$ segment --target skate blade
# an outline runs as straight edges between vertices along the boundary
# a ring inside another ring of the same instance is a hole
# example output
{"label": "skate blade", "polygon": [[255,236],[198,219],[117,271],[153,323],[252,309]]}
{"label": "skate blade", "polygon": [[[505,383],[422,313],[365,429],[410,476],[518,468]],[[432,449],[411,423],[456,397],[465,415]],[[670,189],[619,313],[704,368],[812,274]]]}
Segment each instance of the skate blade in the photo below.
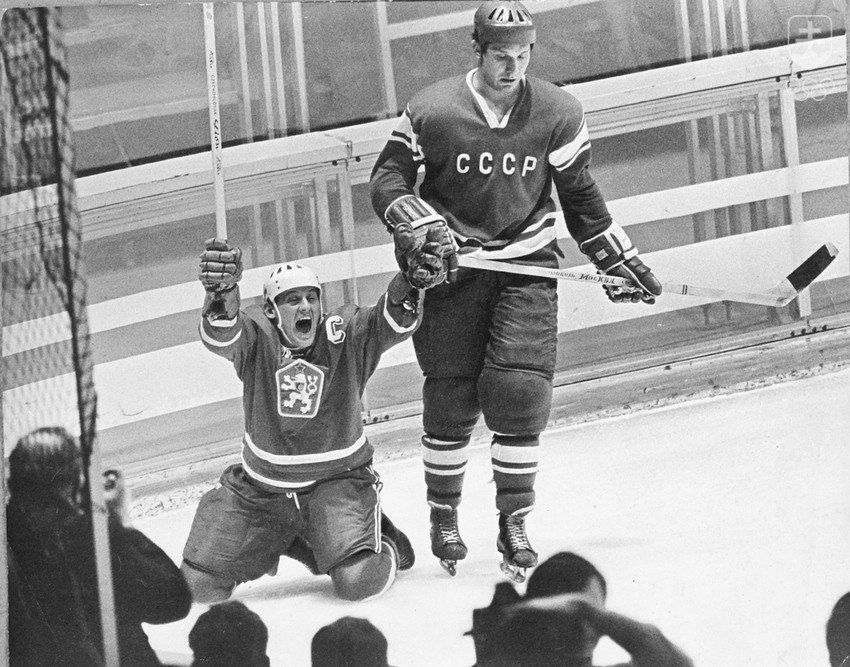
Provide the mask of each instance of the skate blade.
{"label": "skate blade", "polygon": [[457,571],[456,566],[457,561],[453,560],[443,559],[439,560],[441,567],[446,571],[452,576],[456,576]]}
{"label": "skate blade", "polygon": [[503,560],[500,564],[501,571],[506,577],[515,583],[520,584],[525,582],[526,578],[526,573],[525,575],[526,568],[522,568],[504,561]]}

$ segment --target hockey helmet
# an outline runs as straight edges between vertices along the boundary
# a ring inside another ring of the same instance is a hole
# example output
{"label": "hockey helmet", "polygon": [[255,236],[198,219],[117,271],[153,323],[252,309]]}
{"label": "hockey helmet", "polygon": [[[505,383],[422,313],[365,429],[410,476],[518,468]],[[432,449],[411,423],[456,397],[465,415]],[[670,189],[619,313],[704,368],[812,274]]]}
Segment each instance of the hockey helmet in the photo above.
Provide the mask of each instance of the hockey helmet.
{"label": "hockey helmet", "polygon": [[[315,272],[308,267],[294,263],[285,263],[274,269],[264,284],[264,312],[274,323],[280,335],[283,345],[293,350],[308,348],[315,341],[316,329],[322,314],[321,297],[321,284]],[[318,294],[318,300],[314,302],[310,309],[311,313],[308,317],[300,317],[288,312],[275,301],[278,296],[291,290],[301,288],[314,288]]]}
{"label": "hockey helmet", "polygon": [[264,283],[263,292],[264,300],[274,303],[275,297],[289,290],[301,287],[315,287],[321,296],[321,284],[316,274],[312,269],[296,263],[284,263],[275,268]]}
{"label": "hockey helmet", "polygon": [[474,26],[473,39],[482,45],[492,43],[508,43],[533,44],[536,40],[536,31],[531,13],[520,2],[513,0],[489,0],[479,6],[474,16]]}
{"label": "hockey helmet", "polygon": [[82,483],[82,454],[76,438],[62,427],[48,427],[35,430],[20,439],[9,456],[9,487],[12,497],[24,497],[41,502],[59,499],[75,499]]}

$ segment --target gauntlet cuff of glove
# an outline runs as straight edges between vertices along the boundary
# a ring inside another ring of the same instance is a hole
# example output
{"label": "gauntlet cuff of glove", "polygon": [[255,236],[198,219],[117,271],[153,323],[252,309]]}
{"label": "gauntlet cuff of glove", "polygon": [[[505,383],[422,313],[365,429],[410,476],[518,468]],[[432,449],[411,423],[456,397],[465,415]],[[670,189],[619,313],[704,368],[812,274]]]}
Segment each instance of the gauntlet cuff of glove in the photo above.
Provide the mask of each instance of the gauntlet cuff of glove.
{"label": "gauntlet cuff of glove", "polygon": [[202,317],[211,322],[223,320],[232,320],[236,318],[240,307],[241,299],[238,285],[232,285],[228,289],[212,292],[206,291],[204,304],[202,310]]}
{"label": "gauntlet cuff of glove", "polygon": [[445,218],[441,215],[428,203],[414,195],[403,195],[392,202],[387,208],[384,215],[385,223],[391,232],[400,224],[407,223],[414,229],[435,223],[445,225]]}
{"label": "gauntlet cuff of glove", "polygon": [[637,250],[623,228],[616,223],[612,223],[606,230],[580,244],[580,249],[601,272],[607,272],[626,261],[637,256]]}

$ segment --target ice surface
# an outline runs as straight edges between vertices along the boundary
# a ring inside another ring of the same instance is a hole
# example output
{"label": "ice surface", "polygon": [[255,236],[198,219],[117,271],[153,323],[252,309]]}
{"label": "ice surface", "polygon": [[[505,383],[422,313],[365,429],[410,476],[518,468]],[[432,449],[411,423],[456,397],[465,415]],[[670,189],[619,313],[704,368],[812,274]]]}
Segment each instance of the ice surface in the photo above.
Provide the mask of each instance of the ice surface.
{"label": "ice surface", "polygon": [[[850,588],[850,369],[734,395],[708,399],[545,432],[536,508],[527,521],[529,536],[543,558],[561,550],[572,550],[592,560],[608,579],[608,607],[656,625],[702,667],[814,667],[828,664],[823,629],[835,600]],[[475,663],[472,639],[462,634],[471,627],[471,609],[489,604],[495,582],[502,580],[496,548],[496,518],[487,447],[472,451],[459,523],[470,552],[454,579],[441,569],[428,547],[428,515],[421,464],[417,457],[382,465],[384,509],[412,540],[419,560],[382,598],[366,603],[345,603],[332,597],[329,578],[310,576],[299,564],[283,560],[278,574],[238,588],[235,596],[261,615],[270,629],[269,655],[273,665],[309,666],[310,640],[317,629],[343,615],[366,616],[388,636],[390,664],[402,667],[441,665],[467,667]],[[178,561],[195,506],[135,522],[137,526]],[[205,606],[195,605],[184,622],[146,628],[155,648],[189,655],[187,634]],[[602,640],[595,656],[597,664],[610,664],[626,656],[608,640]]]}

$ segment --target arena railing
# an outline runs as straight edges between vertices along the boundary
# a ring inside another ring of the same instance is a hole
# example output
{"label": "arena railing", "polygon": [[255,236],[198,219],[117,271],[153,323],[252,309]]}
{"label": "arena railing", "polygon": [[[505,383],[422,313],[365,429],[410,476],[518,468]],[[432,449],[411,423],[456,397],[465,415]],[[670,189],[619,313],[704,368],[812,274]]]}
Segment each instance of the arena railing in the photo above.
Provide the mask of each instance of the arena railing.
{"label": "arena railing", "polygon": [[[794,83],[816,75],[832,83],[835,94],[846,90],[844,38],[835,38],[827,58],[807,62],[803,46],[788,46],[679,65],[570,87],[586,106],[592,133],[600,137],[728,111],[742,98],[767,91],[780,95],[788,166],[770,170],[617,199],[608,202],[614,216],[624,227],[773,198],[788,198],[792,223],[647,253],[647,262],[667,279],[714,285],[724,279],[767,285],[826,239],[837,244],[842,255],[820,280],[848,276],[848,218],[846,214],[803,220],[802,194],[848,185],[847,157],[800,164],[795,152]],[[211,364],[200,342],[193,341],[98,364],[96,371],[101,430],[240,396],[242,388],[227,365]],[[214,212],[209,153],[78,179],[77,191],[86,239],[118,234],[144,226],[176,223],[188,216]],[[236,206],[262,196],[272,174],[294,183],[323,174],[338,177],[342,188],[367,181],[373,157],[379,152],[396,120],[389,120],[225,149],[228,206]],[[199,309],[203,294],[197,280],[143,291],[88,306],[92,335]],[[324,282],[343,281],[394,271],[395,265],[390,243],[299,258],[319,272]],[[649,315],[646,311],[609,307],[586,285],[562,284],[563,302],[583,317],[559,317],[560,332]],[[43,332],[55,329],[38,320],[4,326],[3,357],[59,341],[45,339]],[[268,265],[246,270],[241,290],[245,297],[258,296]],[[414,362],[411,344],[396,347],[382,359],[383,369]],[[694,298],[668,296],[651,311],[655,314],[695,306]],[[20,222],[7,212],[19,210],[21,194],[5,198],[4,232]],[[129,415],[126,406],[134,392],[144,392],[143,410]],[[41,213],[49,215],[51,201],[41,201]],[[6,390],[12,393],[33,389],[29,386]],[[64,382],[64,378],[49,378],[38,382]],[[800,301],[801,314],[806,314],[806,302]]]}

